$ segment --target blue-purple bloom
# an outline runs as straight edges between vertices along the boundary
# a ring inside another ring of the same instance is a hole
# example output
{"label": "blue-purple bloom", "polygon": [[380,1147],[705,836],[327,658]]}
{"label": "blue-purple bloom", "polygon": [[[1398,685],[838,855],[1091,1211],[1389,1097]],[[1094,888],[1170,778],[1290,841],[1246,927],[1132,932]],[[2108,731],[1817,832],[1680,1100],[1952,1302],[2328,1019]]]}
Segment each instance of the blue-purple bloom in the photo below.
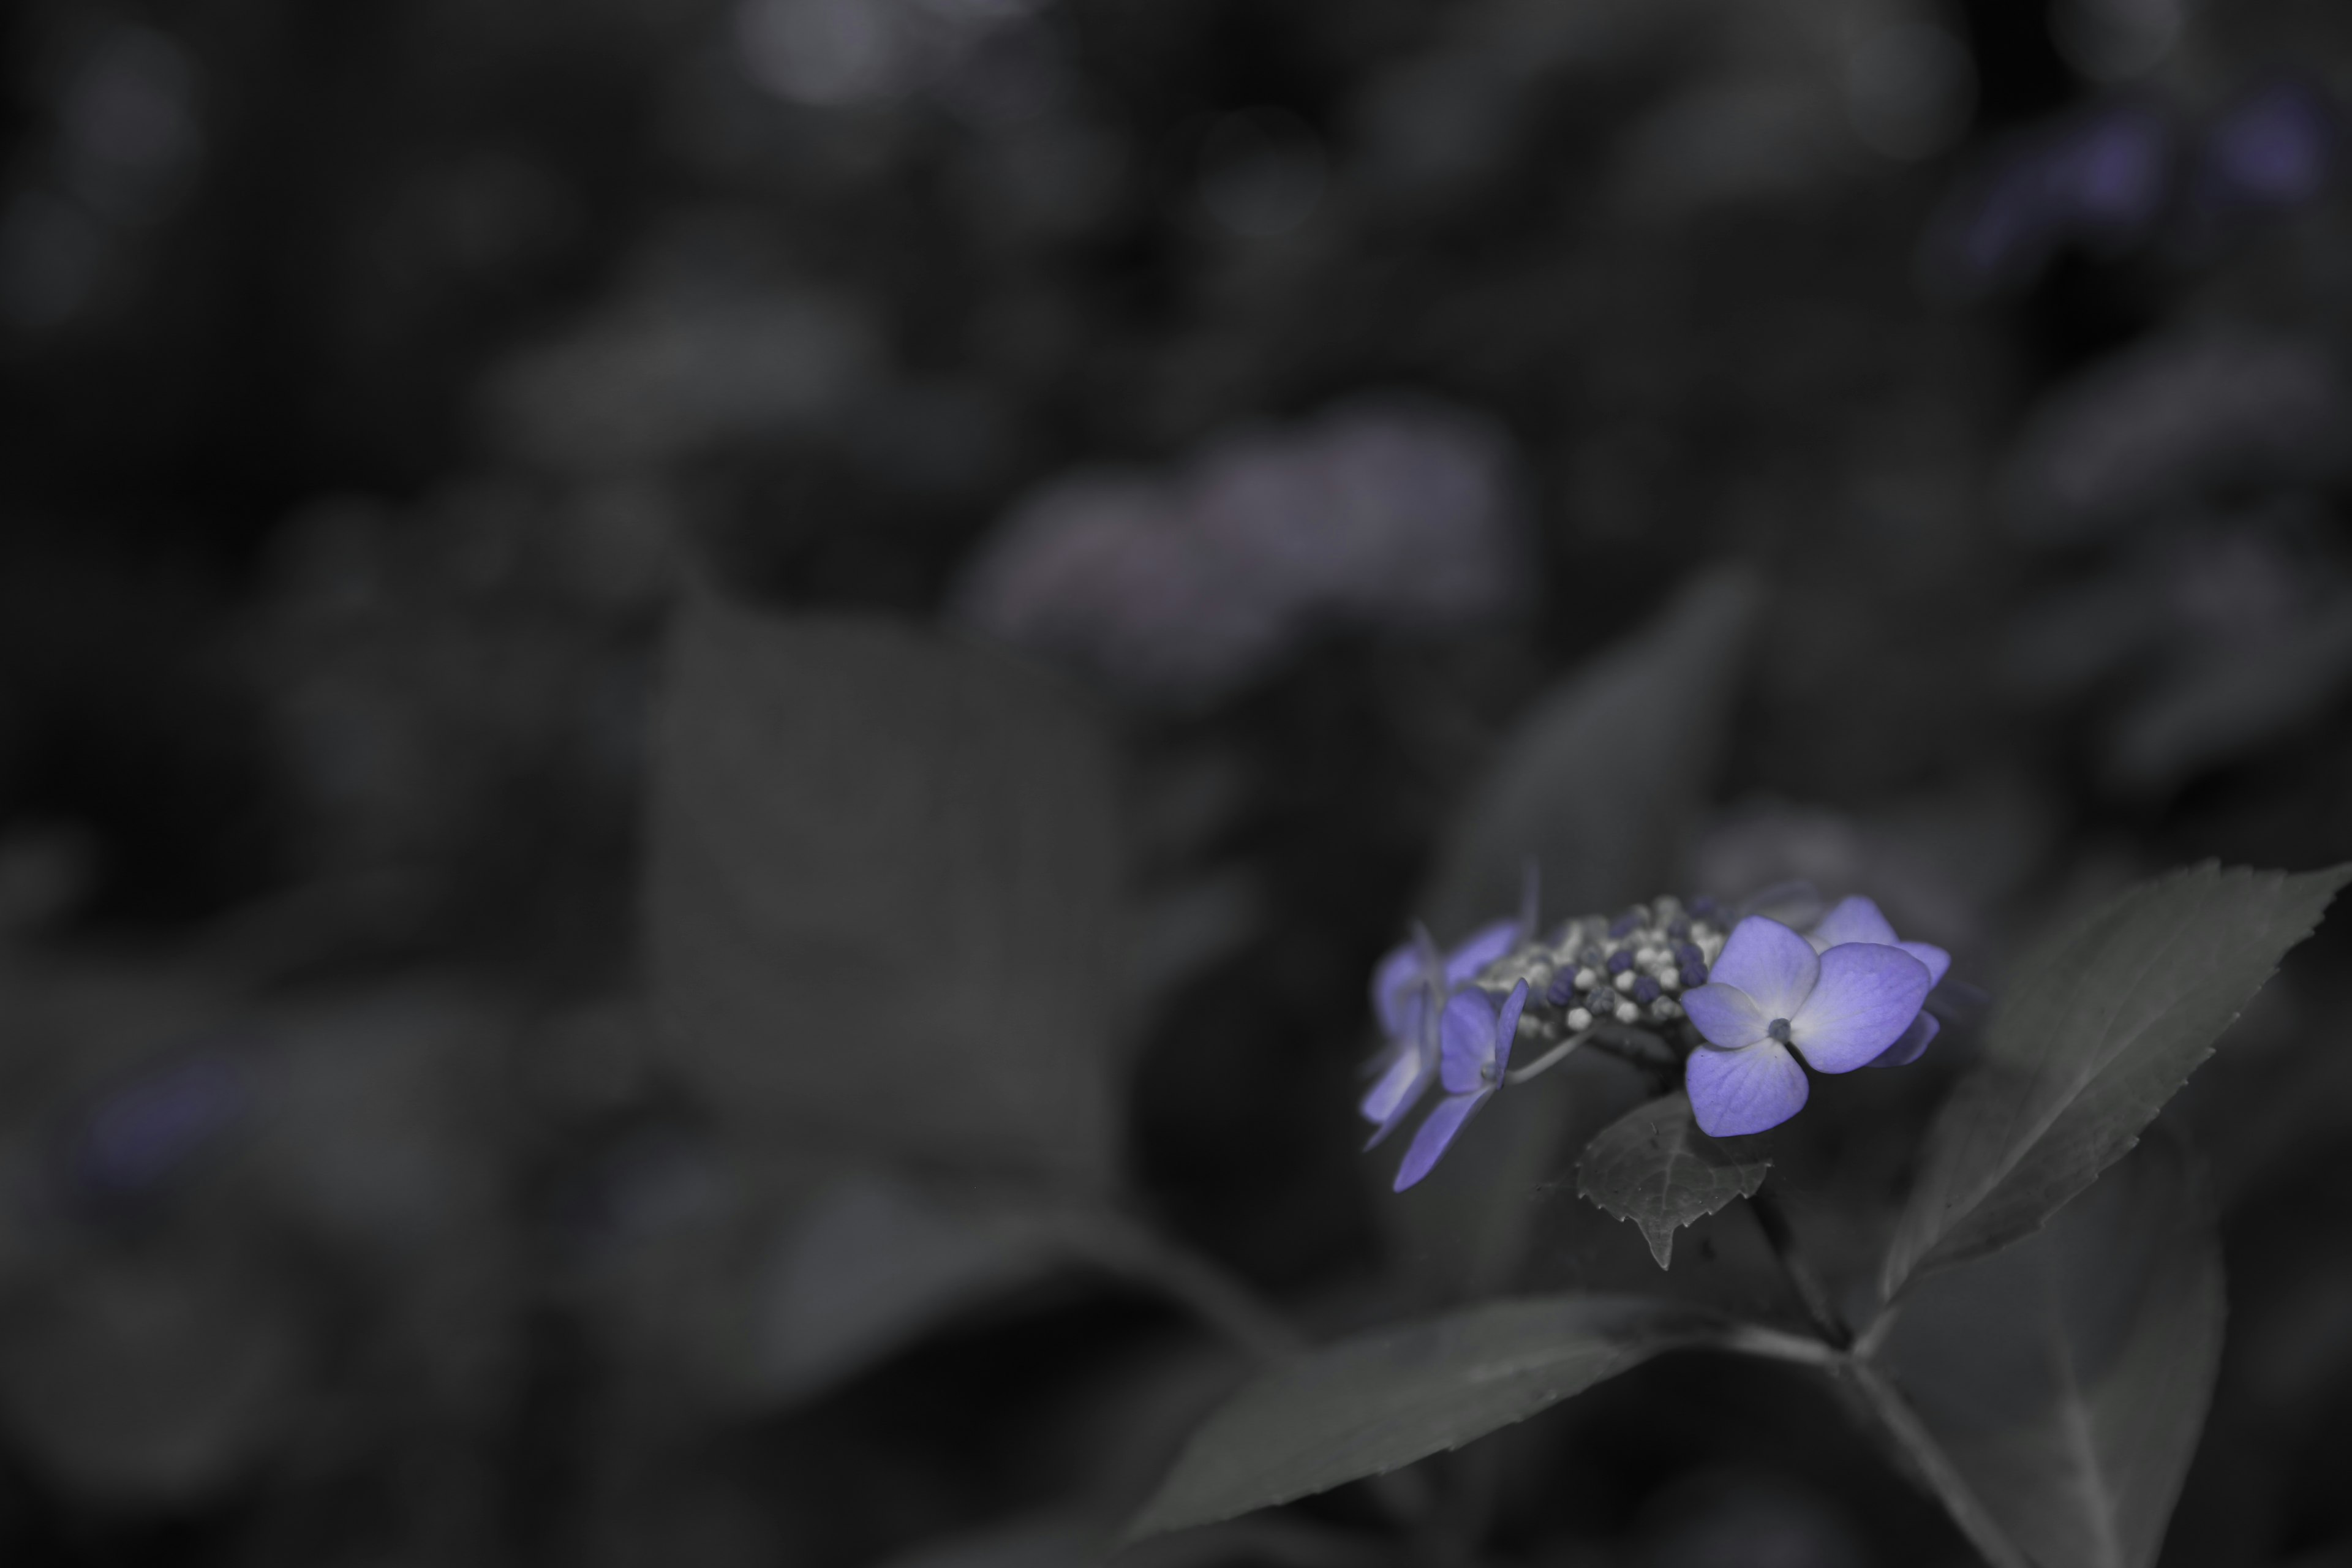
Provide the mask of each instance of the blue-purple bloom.
{"label": "blue-purple bloom", "polygon": [[1936,282],[1964,294],[2022,284],[2036,275],[2061,247],[2079,240],[2105,249],[2123,248],[2147,236],[2164,209],[2170,180],[2173,133],[2163,114],[2143,104],[2125,101],[2074,118],[2013,146],[1990,171],[1974,175],[1930,227],[1926,260]]}
{"label": "blue-purple bloom", "polygon": [[1401,1192],[1424,1178],[1473,1113],[1501,1086],[1522,1011],[1528,1000],[1528,984],[1521,979],[1499,1006],[1486,992],[1474,988],[1463,990],[1446,1000],[1439,1025],[1441,1042],[1439,1074],[1447,1093],[1424,1120],[1407,1152],[1394,1182],[1394,1190]]}
{"label": "blue-purple bloom", "polygon": [[1375,1080],[1360,1103],[1360,1113],[1376,1125],[1366,1149],[1378,1146],[1413,1107],[1438,1075],[1441,1048],[1432,999],[1440,1005],[1463,984],[1513,948],[1526,934],[1520,920],[1507,920],[1481,928],[1441,957],[1425,931],[1388,952],[1376,968],[1372,982],[1372,1007],[1389,1044],[1372,1064]]}
{"label": "blue-purple bloom", "polygon": [[2296,78],[2273,81],[2246,97],[2223,114],[2204,138],[2199,163],[2197,198],[2204,208],[2292,208],[2320,195],[2333,173],[2343,132],[2334,106],[2320,86]]}
{"label": "blue-purple bloom", "polygon": [[[1933,982],[1927,962],[1896,945],[1850,941],[1818,952],[1805,937],[1768,916],[1749,916],[1733,931],[1712,968],[1709,983],[1684,994],[1680,1004],[1704,1039],[1685,1064],[1685,1085],[1698,1126],[1712,1137],[1759,1132],[1793,1117],[1809,1098],[1809,1084],[1798,1056],[1818,1071],[1839,1074],[1866,1065],[1884,1055],[1911,1026]],[[1860,921],[1860,910],[1848,910],[1843,920]]]}
{"label": "blue-purple bloom", "polygon": [[[1857,895],[1840,901],[1805,935],[1817,953],[1844,943],[1862,942],[1895,946],[1918,959],[1928,970],[1931,987],[1941,983],[1950,965],[1949,952],[1929,943],[1899,941],[1892,926],[1873,900]],[[1874,1067],[1900,1067],[1916,1060],[1939,1033],[1939,1020],[1923,1009],[1901,1037],[1868,1065]]]}
{"label": "blue-purple bloom", "polygon": [[77,1131],[72,1156],[76,1178],[85,1195],[102,1201],[132,1197],[155,1188],[247,1113],[252,1099],[251,1087],[231,1056],[207,1049],[153,1070],[121,1086],[96,1104]]}

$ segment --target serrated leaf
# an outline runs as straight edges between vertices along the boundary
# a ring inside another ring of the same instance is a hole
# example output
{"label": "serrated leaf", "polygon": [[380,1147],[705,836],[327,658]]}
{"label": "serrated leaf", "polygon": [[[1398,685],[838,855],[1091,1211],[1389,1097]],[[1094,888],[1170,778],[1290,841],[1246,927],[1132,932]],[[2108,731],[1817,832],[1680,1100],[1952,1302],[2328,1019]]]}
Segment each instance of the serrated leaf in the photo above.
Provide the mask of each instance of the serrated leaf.
{"label": "serrated leaf", "polygon": [[2224,1303],[2220,1242],[2200,1172],[2172,1140],[2158,1137],[2057,1215],[2041,1233],[1994,1255],[1923,1280],[1902,1305],[1874,1363],[1893,1379],[1943,1458],[2004,1534],[2042,1568],[2145,1568],[2154,1561],[2202,1426],[2221,1351]]}
{"label": "serrated leaf", "polygon": [[1375,1331],[1308,1353],[1249,1384],[1211,1415],[1189,1440],[1165,1481],[1129,1531],[1129,1539],[1221,1520],[1388,1471],[1516,1423],[1672,1348],[1725,1342],[1734,1331],[1725,1321],[1678,1304],[1635,1297],[1576,1296],[1491,1302],[1424,1322]]}
{"label": "serrated leaf", "polygon": [[1095,720],[1053,679],[998,655],[876,616],[761,616],[697,596],[682,608],[667,653],[652,795],[646,905],[651,977],[668,1046],[712,1108],[761,1139],[790,1135],[858,1161],[894,1156],[1101,1186],[1116,1165],[1116,992],[1120,980],[1119,851],[1111,752]]}
{"label": "serrated leaf", "polygon": [[2285,952],[2307,936],[2352,867],[2296,875],[2221,868],[2210,862],[2145,882],[2095,911],[2022,963],[1990,1022],[1983,1058],[1958,1087],[1931,1128],[1923,1165],[1883,1268],[1882,1289],[1890,1298],[1919,1271],[1987,1254],[2032,1231],[2126,1152],[2270,975]]}
{"label": "serrated leaf", "polygon": [[1661,1269],[1669,1267],[1675,1231],[1761,1188],[1770,1160],[1747,1154],[1697,1130],[1686,1094],[1679,1090],[1635,1109],[1606,1128],[1588,1143],[1579,1163],[1579,1193],[1614,1216],[1635,1223]]}

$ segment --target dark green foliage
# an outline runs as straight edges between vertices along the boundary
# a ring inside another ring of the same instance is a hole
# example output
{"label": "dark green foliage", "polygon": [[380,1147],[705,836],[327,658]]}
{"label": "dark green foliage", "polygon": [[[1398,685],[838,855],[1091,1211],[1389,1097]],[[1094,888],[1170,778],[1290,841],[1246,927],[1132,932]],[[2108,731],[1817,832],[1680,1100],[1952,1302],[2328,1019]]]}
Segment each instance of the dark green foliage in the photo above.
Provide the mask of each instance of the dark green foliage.
{"label": "dark green foliage", "polygon": [[1940,1112],[1929,1139],[1925,1162],[1883,1270],[1882,1288],[1890,1298],[1918,1270],[1980,1256],[2030,1233],[2126,1151],[2271,974],[2285,952],[2307,936],[2352,868],[2295,875],[2207,865],[2171,873],[2125,893],[2044,946],[2021,965],[1990,1026],[1983,1058]]}
{"label": "dark green foliage", "polygon": [[1718,1342],[1731,1331],[1723,1319],[1675,1303],[1627,1297],[1566,1297],[1492,1302],[1434,1320],[1361,1335],[1300,1358],[1244,1388],[1194,1433],[1164,1484],[1130,1529],[1131,1537],[1202,1524],[1388,1471],[1523,1419],[1671,1348]]}
{"label": "dark green foliage", "polygon": [[1696,1128],[1687,1097],[1679,1091],[1637,1108],[1609,1126],[1588,1144],[1579,1164],[1579,1192],[1613,1215],[1636,1223],[1661,1269],[1670,1266],[1675,1231],[1760,1189],[1771,1162],[1766,1158],[1743,1158],[1731,1144],[1709,1137]]}
{"label": "dark green foliage", "polygon": [[1964,1485],[2018,1548],[2045,1568],[2144,1568],[2154,1561],[2205,1415],[2221,1355],[2225,1308],[2219,1238],[2202,1173],[2175,1141],[2158,1137],[2029,1237],[1991,1256],[1922,1280],[1904,1300],[1878,1357]]}

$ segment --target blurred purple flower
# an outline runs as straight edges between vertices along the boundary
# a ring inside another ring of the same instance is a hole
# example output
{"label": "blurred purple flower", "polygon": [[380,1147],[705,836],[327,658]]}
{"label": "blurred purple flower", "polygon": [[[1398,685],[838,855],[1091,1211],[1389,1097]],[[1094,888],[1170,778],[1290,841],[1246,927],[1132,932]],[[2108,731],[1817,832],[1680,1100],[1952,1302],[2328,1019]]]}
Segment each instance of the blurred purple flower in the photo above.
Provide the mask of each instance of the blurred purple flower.
{"label": "blurred purple flower", "polygon": [[74,1177],[83,1194],[102,1200],[128,1198],[152,1191],[245,1115],[252,1101],[249,1086],[233,1060],[208,1051],[148,1073],[118,1089],[97,1103],[77,1133],[73,1152]]}
{"label": "blurred purple flower", "polygon": [[1511,490],[1507,441],[1484,420],[1435,404],[1375,399],[1341,405],[1298,430],[1250,429],[1213,441],[1178,479],[1081,478],[1060,480],[1020,504],[982,546],[953,595],[952,617],[995,638],[1075,662],[1137,696],[1184,702],[1214,700],[1264,672],[1316,629],[1338,624],[1430,632],[1505,611],[1527,593],[1532,551]]}
{"label": "blurred purple flower", "polygon": [[2197,205],[2207,215],[2235,209],[2289,209],[2310,202],[2322,193],[2334,172],[2343,132],[2336,108],[2322,86],[2306,79],[2293,78],[2272,81],[2244,97],[2215,121],[2200,148],[2196,191]]}
{"label": "blurred purple flower", "polygon": [[955,617],[1006,644],[1077,663],[1120,688],[1148,694],[1181,695],[1218,691],[1237,685],[1281,653],[1293,634],[1265,587],[1226,567],[1188,531],[1164,487],[1139,477],[1096,472],[1073,475],[1031,496],[1000,525],[957,589]]}
{"label": "blurred purple flower", "polygon": [[1475,931],[1449,952],[1440,955],[1425,930],[1417,931],[1415,940],[1391,950],[1375,969],[1372,985],[1373,1010],[1389,1042],[1371,1066],[1376,1080],[1360,1103],[1360,1113],[1377,1126],[1365,1149],[1378,1146],[1417,1102],[1438,1073],[1440,1045],[1431,1009],[1525,938],[1531,923],[1515,919],[1494,922]]}
{"label": "blurred purple flower", "polygon": [[1929,227],[1923,262],[1932,282],[1948,291],[1966,296],[2021,285],[2032,279],[2061,247],[2074,242],[2112,251],[2129,247],[2148,237],[2164,208],[2173,158],[2173,133],[2164,116],[2147,105],[2126,102],[2074,118],[2012,146],[1990,167],[1970,174]]}
{"label": "blurred purple flower", "polygon": [[1394,1190],[1402,1192],[1425,1177],[1474,1112],[1501,1086],[1519,1019],[1528,996],[1528,984],[1522,979],[1498,1005],[1486,992],[1471,987],[1448,998],[1438,1024],[1441,1037],[1439,1076],[1448,1093],[1423,1121],[1406,1153],[1394,1182]]}
{"label": "blurred purple flower", "polygon": [[[1910,954],[1927,968],[1930,989],[1942,982],[1951,962],[1948,951],[1929,943],[1902,941],[1873,900],[1854,895],[1841,901],[1808,931],[1805,938],[1817,953],[1848,943],[1865,943],[1894,947]],[[1941,1028],[1937,1016],[1922,1009],[1901,1036],[1868,1065],[1874,1067],[1904,1066],[1918,1059]]]}
{"label": "blurred purple flower", "polygon": [[1764,916],[1749,916],[1734,930],[1712,968],[1709,983],[1684,994],[1681,1004],[1705,1040],[1686,1064],[1686,1087],[1697,1124],[1712,1137],[1762,1131],[1794,1116],[1809,1097],[1809,1085],[1796,1054],[1820,1072],[1843,1073],[1874,1061],[1900,1038],[1916,1017],[1932,982],[1927,964],[1907,952],[1874,942],[1849,942],[1819,952],[1793,930]]}

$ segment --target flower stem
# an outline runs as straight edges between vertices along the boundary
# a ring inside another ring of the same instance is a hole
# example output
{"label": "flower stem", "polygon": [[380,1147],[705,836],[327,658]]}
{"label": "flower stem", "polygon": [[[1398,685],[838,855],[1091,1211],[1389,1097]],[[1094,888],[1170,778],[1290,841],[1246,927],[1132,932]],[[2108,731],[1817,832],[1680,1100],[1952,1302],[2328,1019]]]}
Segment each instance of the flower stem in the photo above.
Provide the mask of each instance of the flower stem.
{"label": "flower stem", "polygon": [[1823,1284],[1800,1249],[1784,1205],[1767,1187],[1748,1195],[1748,1203],[1775,1256],[1790,1282],[1813,1325],[1825,1342],[1842,1351],[1853,1346],[1854,1335],[1833,1303]]}
{"label": "flower stem", "polygon": [[1521,1084],[1541,1074],[1563,1060],[1592,1035],[1590,1029],[1572,1034],[1529,1064],[1509,1070],[1505,1076],[1505,1081],[1511,1085]]}

